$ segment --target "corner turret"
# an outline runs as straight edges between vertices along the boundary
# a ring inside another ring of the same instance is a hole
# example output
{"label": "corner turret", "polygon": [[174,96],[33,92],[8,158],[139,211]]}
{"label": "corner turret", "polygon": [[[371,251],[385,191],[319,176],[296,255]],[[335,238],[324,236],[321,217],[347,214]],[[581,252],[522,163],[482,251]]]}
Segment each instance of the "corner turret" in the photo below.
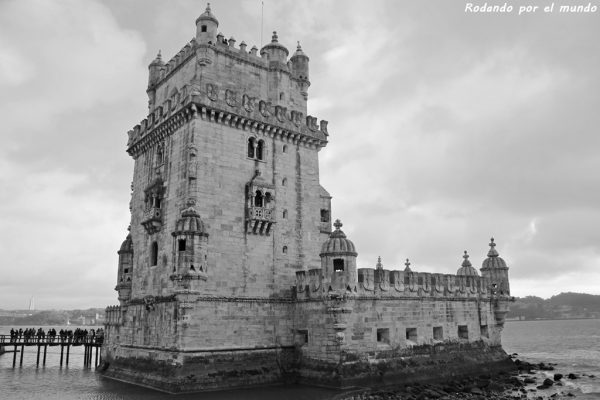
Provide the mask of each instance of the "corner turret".
{"label": "corner turret", "polygon": [[493,237],[491,238],[490,249],[487,255],[489,257],[483,261],[481,271],[483,277],[489,278],[492,286],[492,293],[503,296],[510,296],[510,291],[508,275],[508,268],[505,261],[500,257],[496,249],[495,250],[496,244]]}
{"label": "corner turret", "polygon": [[196,25],[197,29],[196,34],[196,41],[200,44],[204,44],[215,43],[216,38],[217,34],[217,29],[219,24],[217,18],[211,13],[210,3],[208,3],[205,12],[199,16],[196,20]]}
{"label": "corner turret", "polygon": [[307,97],[307,90],[310,85],[309,76],[309,58],[303,51],[299,41],[296,51],[290,59],[291,70],[293,77],[300,81],[300,85],[301,93],[306,100]]}
{"label": "corner turret", "polygon": [[118,291],[118,296],[119,302],[123,305],[130,300],[132,283],[131,281],[133,262],[133,243],[131,234],[128,234],[126,238],[123,242],[118,253],[119,257],[118,266],[118,271],[117,284],[114,290]]}
{"label": "corner turret", "polygon": [[350,290],[354,289],[357,283],[357,274],[356,261],[357,253],[354,245],[346,236],[340,228],[343,226],[339,219],[334,222],[335,229],[330,235],[329,239],[323,243],[320,254],[322,271],[328,290]]}
{"label": "corner turret", "polygon": [[149,75],[147,92],[149,99],[149,109],[151,112],[155,103],[156,87],[157,84],[160,79],[162,69],[163,69],[165,64],[162,60],[161,52],[160,49],[155,59],[150,63],[148,67],[149,71]]}

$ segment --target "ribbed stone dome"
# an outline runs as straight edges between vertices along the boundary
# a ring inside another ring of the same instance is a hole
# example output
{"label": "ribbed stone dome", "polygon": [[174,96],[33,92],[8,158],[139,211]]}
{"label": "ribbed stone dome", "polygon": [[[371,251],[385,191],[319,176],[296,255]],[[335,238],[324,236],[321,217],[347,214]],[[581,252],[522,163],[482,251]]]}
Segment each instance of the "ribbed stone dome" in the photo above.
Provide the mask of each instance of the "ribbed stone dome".
{"label": "ribbed stone dome", "polygon": [[208,3],[205,12],[203,13],[197,18],[196,23],[197,24],[201,21],[206,20],[208,20],[213,21],[218,27],[218,21],[216,17],[212,14],[210,6],[210,3]]}
{"label": "ribbed stone dome", "polygon": [[290,54],[287,48],[278,42],[278,36],[276,32],[274,31],[273,33],[271,42],[267,44],[262,48],[260,53],[262,54],[264,52],[272,49],[276,49],[284,51],[286,56]]}
{"label": "ribbed stone dome", "polygon": [[469,260],[469,256],[466,250],[464,252],[462,265],[459,269],[458,268],[457,275],[462,276],[478,276],[478,271],[474,268]]}
{"label": "ribbed stone dome", "polygon": [[119,253],[132,252],[133,252],[133,246],[131,234],[128,234],[125,240],[123,241],[119,251]]}
{"label": "ribbed stone dome", "polygon": [[177,221],[175,230],[172,234],[173,236],[182,235],[188,235],[192,234],[209,236],[206,232],[204,224],[201,219],[200,215],[198,213],[192,206],[182,211],[181,218]]}
{"label": "ribbed stone dome", "polygon": [[329,239],[323,243],[320,256],[333,255],[346,255],[357,256],[357,253],[354,244],[347,238],[343,231],[341,231],[342,224],[339,219],[335,221],[334,226],[336,228],[330,235]]}
{"label": "ribbed stone dome", "polygon": [[491,238],[490,247],[488,254],[487,253],[488,258],[483,261],[481,270],[488,269],[506,269],[508,268],[505,261],[501,258],[495,248],[496,244],[494,242],[494,238]]}

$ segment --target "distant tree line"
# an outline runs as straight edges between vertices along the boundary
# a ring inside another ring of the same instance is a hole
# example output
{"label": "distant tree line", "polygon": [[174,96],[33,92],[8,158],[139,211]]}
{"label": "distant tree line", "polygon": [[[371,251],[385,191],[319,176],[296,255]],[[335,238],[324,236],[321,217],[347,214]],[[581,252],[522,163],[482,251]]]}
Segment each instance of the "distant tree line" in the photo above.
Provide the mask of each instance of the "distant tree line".
{"label": "distant tree line", "polygon": [[600,295],[594,295],[568,292],[553,296],[548,299],[544,299],[534,296],[529,296],[522,298],[516,298],[514,303],[510,304],[510,311],[507,317],[529,320],[540,319],[558,319],[581,318],[600,318]]}
{"label": "distant tree line", "polygon": [[21,311],[14,311],[0,310],[1,314],[0,319],[0,325],[7,326],[59,326],[66,325],[68,320],[72,324],[79,324],[82,316],[86,317],[86,320],[95,318],[96,314],[104,316],[104,308],[93,308],[85,310],[65,310]]}

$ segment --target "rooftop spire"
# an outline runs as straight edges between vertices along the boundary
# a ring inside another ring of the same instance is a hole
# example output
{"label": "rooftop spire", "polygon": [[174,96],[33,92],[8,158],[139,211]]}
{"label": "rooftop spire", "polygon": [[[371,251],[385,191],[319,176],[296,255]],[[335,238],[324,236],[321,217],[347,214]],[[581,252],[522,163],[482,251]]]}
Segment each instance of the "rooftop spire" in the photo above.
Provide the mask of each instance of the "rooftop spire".
{"label": "rooftop spire", "polygon": [[499,255],[495,248],[496,245],[494,241],[494,240],[493,236],[490,240],[491,240],[490,245],[489,243],[490,249],[487,255],[489,257],[498,257]]}
{"label": "rooftop spire", "polygon": [[410,263],[408,258],[407,257],[405,264],[404,264],[406,267],[404,271],[407,272],[412,272],[412,270],[410,268],[411,263]]}
{"label": "rooftop spire", "polygon": [[469,260],[469,256],[466,250],[465,249],[463,257],[464,261],[462,262],[462,266],[465,267],[471,267],[472,265],[470,261]]}
{"label": "rooftop spire", "polygon": [[377,269],[383,269],[382,261],[380,256],[379,255],[378,260],[376,266]]}

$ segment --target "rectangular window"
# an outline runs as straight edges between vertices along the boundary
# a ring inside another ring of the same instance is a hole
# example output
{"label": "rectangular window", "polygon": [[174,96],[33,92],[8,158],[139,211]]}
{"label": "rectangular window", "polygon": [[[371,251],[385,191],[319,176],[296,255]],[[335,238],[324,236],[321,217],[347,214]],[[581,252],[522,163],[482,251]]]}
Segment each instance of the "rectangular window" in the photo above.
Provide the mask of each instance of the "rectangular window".
{"label": "rectangular window", "polygon": [[126,268],[122,271],[126,274],[130,271],[128,270],[130,269]]}
{"label": "rectangular window", "polygon": [[433,327],[433,339],[436,340],[443,340],[443,327]]}
{"label": "rectangular window", "polygon": [[458,338],[460,339],[464,339],[468,340],[468,327],[465,325],[459,325],[458,328]]}
{"label": "rectangular window", "polygon": [[480,331],[481,337],[489,338],[489,334],[488,327],[487,325],[481,325],[480,327]]}
{"label": "rectangular window", "polygon": [[179,240],[178,241],[178,251],[185,251],[186,249],[186,241],[185,239],[181,239]]}
{"label": "rectangular window", "polygon": [[406,340],[411,340],[409,341],[417,342],[417,328],[406,328]]}
{"label": "rectangular window", "polygon": [[389,343],[389,328],[378,328],[376,333],[377,335],[377,342],[385,343]]}
{"label": "rectangular window", "polygon": [[299,346],[300,345],[308,344],[309,340],[308,330],[306,329],[300,329],[296,331],[296,342]]}

